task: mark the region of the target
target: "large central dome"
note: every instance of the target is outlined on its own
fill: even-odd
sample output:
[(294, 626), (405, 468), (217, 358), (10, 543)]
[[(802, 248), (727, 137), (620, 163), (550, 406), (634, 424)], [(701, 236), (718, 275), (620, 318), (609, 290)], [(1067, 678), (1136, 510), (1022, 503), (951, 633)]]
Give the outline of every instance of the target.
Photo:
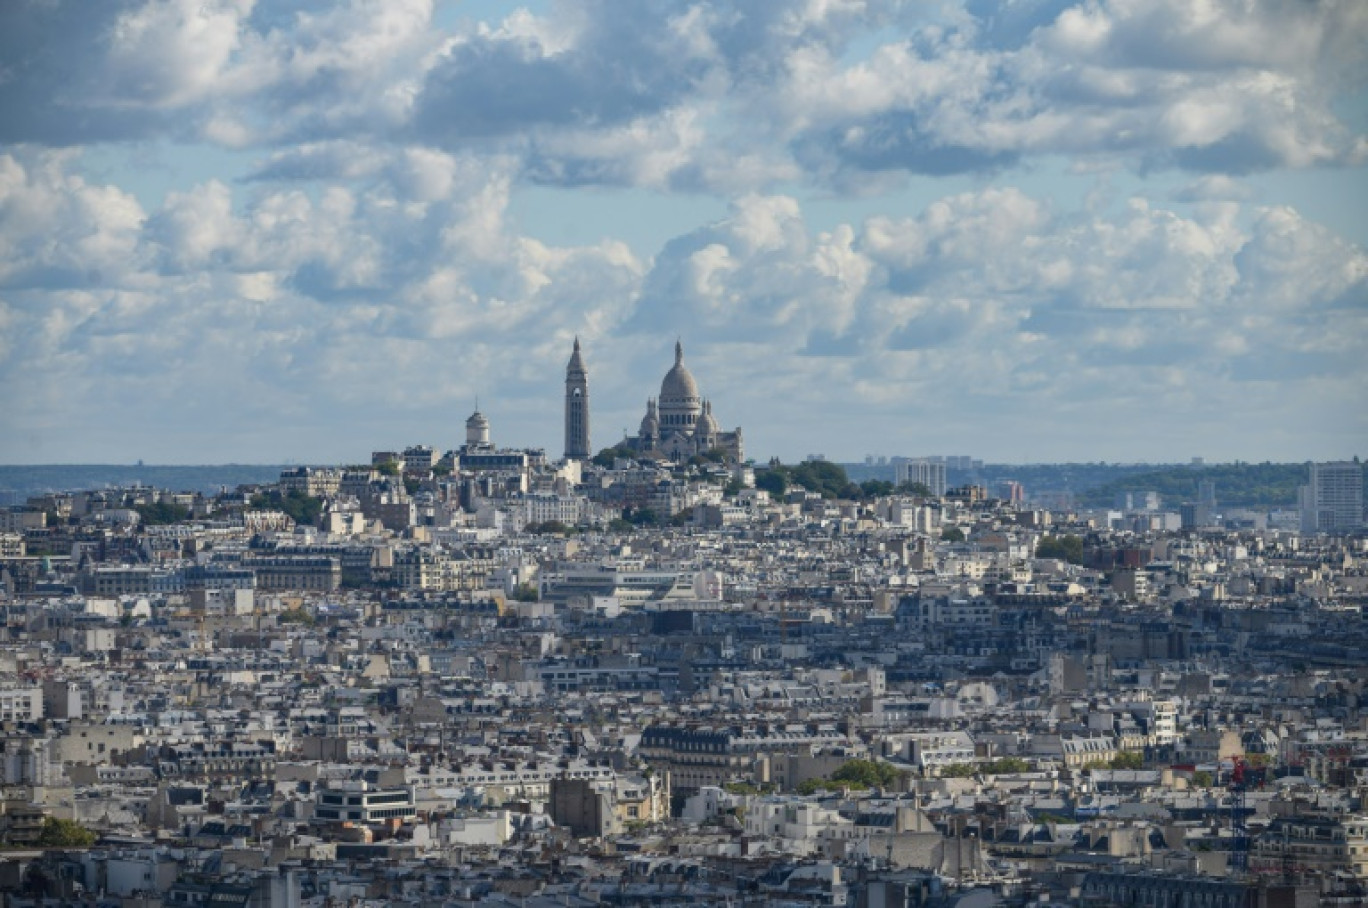
[(702, 409), (702, 403), (696, 381), (683, 361), (682, 343), (676, 342), (675, 363), (663, 379), (659, 400), (659, 417), (662, 430), (692, 430), (694, 422)]
[(699, 393), (696, 381), (687, 367), (683, 362), (682, 345), (677, 341), (675, 363), (666, 375), (662, 382), (660, 397), (662, 403), (672, 400), (689, 400), (699, 398)]

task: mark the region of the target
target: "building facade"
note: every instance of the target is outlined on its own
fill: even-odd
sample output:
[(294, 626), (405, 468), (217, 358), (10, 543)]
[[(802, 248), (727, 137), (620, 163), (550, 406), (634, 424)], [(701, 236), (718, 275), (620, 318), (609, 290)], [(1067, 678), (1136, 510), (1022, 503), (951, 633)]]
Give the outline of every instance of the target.
[(896, 468), (896, 480), (899, 485), (919, 483), (925, 486), (933, 496), (941, 497), (945, 495), (947, 486), (946, 475), (946, 467), (944, 463), (921, 459), (917, 459), (897, 463)]
[(728, 432), (721, 431), (712, 411), (711, 402), (701, 396), (696, 380), (684, 363), (682, 344), (677, 342), (675, 348), (675, 362), (662, 381), (659, 398), (648, 399), (646, 412), (636, 436), (627, 438), (626, 444), (638, 453), (650, 454), (674, 461), (686, 460), (694, 456), (719, 451), (734, 462), (744, 461), (744, 446), (740, 427)]
[(1332, 532), (1358, 528), (1364, 525), (1363, 490), (1363, 468), (1361, 464), (1351, 461), (1311, 463), (1308, 484), (1302, 488), (1302, 530), (1306, 532)]

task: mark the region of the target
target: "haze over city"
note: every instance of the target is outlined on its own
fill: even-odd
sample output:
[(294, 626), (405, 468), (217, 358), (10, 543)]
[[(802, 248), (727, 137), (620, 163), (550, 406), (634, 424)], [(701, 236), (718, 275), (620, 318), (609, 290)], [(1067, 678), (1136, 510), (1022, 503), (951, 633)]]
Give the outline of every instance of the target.
[(382, 444), (456, 445), (478, 398), (497, 443), (560, 451), (565, 363), (578, 336), (592, 386), (595, 449), (633, 432), (679, 341), (724, 430), (742, 424), (753, 458), (965, 452), (989, 461), (1327, 460), (1364, 453), (1367, 314), (1368, 6), (1361, 3), (1022, 2), (496, 3), (198, 1), (81, 3), (17, 0), (0, 7), (0, 462), (351, 462)]

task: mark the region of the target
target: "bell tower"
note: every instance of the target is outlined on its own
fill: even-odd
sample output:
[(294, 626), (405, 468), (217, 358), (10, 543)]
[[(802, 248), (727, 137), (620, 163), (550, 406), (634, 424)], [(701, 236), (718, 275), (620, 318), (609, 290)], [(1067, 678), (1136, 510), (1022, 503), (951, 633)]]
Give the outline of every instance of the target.
[(565, 448), (564, 455), (566, 459), (584, 459), (590, 457), (590, 423), (588, 378), (577, 336), (571, 357), (567, 366), (565, 408)]

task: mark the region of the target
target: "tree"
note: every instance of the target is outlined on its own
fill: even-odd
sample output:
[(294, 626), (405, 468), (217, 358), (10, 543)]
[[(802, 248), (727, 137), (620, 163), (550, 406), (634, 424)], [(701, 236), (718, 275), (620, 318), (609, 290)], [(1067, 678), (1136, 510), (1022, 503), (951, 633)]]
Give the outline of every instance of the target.
[(833, 781), (848, 783), (856, 787), (872, 788), (877, 787), (891, 787), (904, 774), (890, 764), (860, 759), (852, 759), (845, 763), (831, 775)]
[(1074, 535), (1066, 535), (1061, 537), (1049, 536), (1042, 537), (1035, 552), (1035, 558), (1051, 558), (1063, 560), (1073, 564), (1081, 564), (1083, 560), (1083, 541), (1081, 537)]
[(375, 466), (375, 469), (382, 475), (388, 477), (397, 477), (400, 472), (400, 465), (398, 461), (392, 460), (386, 460)]
[(836, 498), (846, 491), (850, 483), (844, 468), (837, 464), (820, 460), (809, 460), (793, 466), (784, 468), (788, 473), (793, 483), (813, 492), (820, 494), (825, 498)]
[(768, 492), (772, 498), (781, 499), (787, 491), (788, 481), (781, 469), (770, 469), (756, 472), (755, 488)]
[(1138, 770), (1143, 768), (1143, 758), (1142, 754), (1135, 752), (1120, 752), (1108, 762), (1108, 768), (1115, 770)]
[(143, 525), (161, 525), (177, 523), (186, 520), (190, 515), (190, 510), (184, 506), (170, 501), (159, 501), (151, 504), (137, 505), (133, 508), (140, 516)]
[(659, 523), (659, 518), (654, 510), (646, 507), (632, 509), (624, 509), (623, 518), (637, 526), (652, 525)]
[(322, 512), (323, 502), (321, 498), (310, 496), (299, 490), (290, 490), (285, 496), (276, 490), (255, 495), (250, 500), (251, 507), (255, 509), (268, 510), (281, 510), (299, 525), (316, 525)]
[(1213, 779), (1211, 773), (1203, 770), (1194, 772), (1192, 779), (1192, 783), (1194, 787), (1203, 788), (1208, 788), (1212, 785)]
[(951, 764), (941, 768), (939, 775), (945, 778), (967, 778), (977, 775), (988, 776), (1002, 774), (1015, 774), (1029, 771), (1031, 767), (1027, 761), (1016, 757), (1003, 757), (978, 765), (965, 763)]
[(862, 498), (874, 498), (887, 496), (893, 494), (894, 490), (894, 486), (891, 482), (883, 480), (872, 479), (864, 481), (859, 484), (860, 493)]
[(807, 779), (796, 787), (799, 794), (809, 795), (824, 790), (833, 790), (846, 787), (863, 789), (892, 787), (907, 774), (890, 764), (862, 759), (853, 759), (844, 763), (826, 779)]
[(932, 491), (928, 486), (921, 482), (907, 482), (898, 486), (896, 490), (899, 494), (902, 494), (925, 498), (932, 497)]
[(941, 540), (949, 542), (961, 542), (965, 541), (966, 536), (961, 528), (953, 526), (949, 526), (942, 529)]
[(635, 530), (635, 526), (631, 521), (621, 518), (614, 518), (608, 522), (607, 527), (608, 531), (614, 533), (630, 533)]
[(625, 443), (601, 449), (592, 459), (592, 463), (604, 469), (609, 469), (613, 467), (616, 459), (623, 458), (630, 458), (633, 454), (632, 450)]
[(40, 829), (37, 839), (37, 844), (42, 847), (49, 848), (71, 847), (75, 848), (88, 847), (96, 842), (98, 835), (75, 821), (46, 816)]
[(539, 601), (539, 592), (536, 586), (530, 583), (523, 583), (516, 588), (513, 595), (516, 601), (525, 602), (534, 602)]

